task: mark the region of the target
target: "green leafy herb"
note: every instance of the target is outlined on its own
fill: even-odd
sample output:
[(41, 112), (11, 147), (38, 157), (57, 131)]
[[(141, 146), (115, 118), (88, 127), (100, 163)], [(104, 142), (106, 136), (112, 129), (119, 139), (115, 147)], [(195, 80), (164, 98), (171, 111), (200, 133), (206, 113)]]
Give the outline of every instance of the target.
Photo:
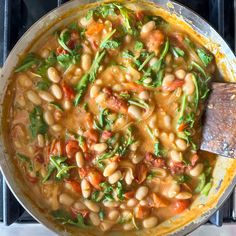
[(195, 44), (187, 37), (185, 37), (184, 40), (185, 45), (186, 45), (190, 48), (194, 49), (195, 48)]
[(114, 156), (117, 152), (119, 147), (117, 144), (113, 149), (113, 150), (107, 152), (97, 157), (97, 162), (98, 164), (105, 160), (110, 158)]
[(51, 82), (45, 79), (44, 79), (40, 81), (39, 81), (36, 86), (38, 88), (36, 89), (43, 90), (48, 90), (51, 84)]
[(197, 70), (207, 79), (207, 75), (205, 71), (199, 64), (194, 61), (193, 62), (192, 60), (191, 65)]
[(104, 129), (110, 130), (111, 128), (111, 124), (112, 126), (113, 122), (112, 120), (108, 118), (109, 113), (110, 114), (109, 110), (105, 108), (106, 109), (102, 109), (99, 114), (99, 121), (94, 121), (94, 127), (99, 130), (102, 131), (104, 131)]
[(23, 154), (19, 153), (16, 153), (16, 157), (18, 157), (18, 159), (22, 162), (26, 163), (27, 164), (30, 171), (33, 171), (33, 167), (31, 159), (27, 156)]
[(118, 180), (116, 190), (117, 194), (117, 197), (121, 200), (125, 199), (124, 198), (124, 188), (120, 180), (119, 182)]
[(147, 56), (143, 63), (142, 63), (138, 69), (140, 71), (144, 68), (147, 63), (155, 56), (155, 53), (151, 53), (151, 54)]
[(210, 189), (211, 189), (213, 184), (213, 180), (210, 180), (204, 187), (201, 192), (201, 194), (205, 195), (206, 197), (209, 193)]
[(185, 54), (185, 52), (181, 49), (178, 47), (171, 47), (171, 50), (173, 54), (176, 58), (181, 57), (183, 57)]
[(33, 53), (29, 53), (24, 59), (21, 63), (15, 70), (15, 72), (19, 72), (24, 71), (35, 66), (40, 65), (38, 64), (42, 61), (41, 60), (37, 55)]
[(84, 228), (89, 227), (89, 226), (85, 224), (83, 216), (80, 213), (78, 214), (76, 219), (72, 219), (70, 215), (70, 214), (65, 211), (61, 210), (56, 210), (58, 211), (53, 211), (52, 214), (55, 219), (61, 222), (61, 224), (67, 224), (75, 226), (80, 228)]
[(68, 41), (69, 43), (70, 38), (70, 34), (69, 30), (66, 29), (62, 31), (61, 32), (59, 35), (58, 39), (58, 43), (59, 43), (61, 47), (70, 53), (72, 53), (72, 51), (67, 45)]
[(149, 172), (147, 176), (147, 180), (152, 180), (154, 177), (155, 179), (156, 173), (151, 171), (152, 172)]
[(99, 202), (103, 199), (99, 199), (100, 191), (97, 190), (93, 192), (91, 196), (91, 200), (95, 202)]
[(51, 106), (52, 105), (57, 109), (61, 111), (63, 111), (63, 109), (61, 105), (55, 102), (50, 102)]
[(198, 193), (200, 193), (203, 189), (206, 183), (206, 178), (205, 173), (202, 173), (198, 178), (198, 184), (196, 188), (195, 187), (195, 192)]
[(209, 64), (213, 60), (213, 56), (207, 53), (204, 49), (200, 48), (198, 48), (197, 51), (197, 53), (200, 59), (206, 68)]
[(112, 186), (107, 182), (103, 182), (99, 184), (101, 185), (100, 186), (103, 190), (104, 196), (104, 200), (108, 201), (112, 201), (114, 200), (113, 193), (114, 191)]
[(134, 47), (135, 50), (140, 51), (144, 48), (144, 44), (140, 41), (136, 41)]
[(88, 103), (86, 101), (83, 105), (83, 109), (87, 112), (89, 109)]
[(98, 214), (100, 219), (103, 220), (104, 220), (105, 216), (105, 214), (104, 210), (100, 210)]
[(176, 176), (176, 178), (175, 179), (178, 184), (182, 184), (190, 181), (191, 179), (192, 178), (188, 175), (185, 174), (181, 175)]
[(130, 98), (127, 100), (129, 104), (131, 104), (142, 108), (147, 110), (148, 108), (149, 110), (149, 105), (141, 99), (140, 99), (136, 97), (134, 98)]
[(164, 27), (168, 25), (168, 22), (161, 17), (162, 16), (151, 15), (146, 17), (147, 19), (146, 18), (147, 23), (149, 21), (154, 21), (156, 25), (156, 26), (160, 27)]
[(103, 48), (110, 49), (114, 49), (118, 48), (121, 44), (122, 43), (116, 40), (108, 40), (103, 44)]
[(48, 126), (45, 122), (43, 118), (43, 111), (41, 107), (39, 106), (35, 106), (32, 112), (29, 113), (30, 126), (29, 127), (32, 136), (34, 139), (37, 135), (38, 134), (46, 134), (47, 130), (48, 130)]

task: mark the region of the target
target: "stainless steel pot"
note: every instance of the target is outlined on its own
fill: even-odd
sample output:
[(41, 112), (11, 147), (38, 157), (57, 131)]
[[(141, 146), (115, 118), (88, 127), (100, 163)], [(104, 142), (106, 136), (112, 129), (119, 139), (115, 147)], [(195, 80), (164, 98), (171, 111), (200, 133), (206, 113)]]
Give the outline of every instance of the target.
[[(60, 225), (52, 219), (43, 206), (40, 201), (35, 199), (30, 190), (24, 183), (13, 161), (10, 148), (11, 140), (8, 140), (6, 135), (8, 131), (6, 117), (9, 107), (9, 102), (4, 100), (5, 95), (9, 82), (9, 78), (18, 61), (20, 54), (32, 50), (36, 46), (42, 44), (44, 38), (58, 27), (62, 25), (83, 13), (89, 6), (83, 6), (81, 5), (96, 2), (91, 0), (74, 0), (52, 11), (43, 17), (30, 28), (23, 36), (15, 46), (9, 55), (4, 65), (0, 82), (0, 94), (1, 104), (0, 109), (1, 123), (0, 146), (0, 152), (1, 156), (0, 161), (1, 169), (10, 188), (18, 200), (33, 217), (53, 231), (61, 235), (97, 235), (97, 232), (91, 231), (91, 232)], [(131, 233), (124, 232), (120, 233), (108, 233), (105, 235), (168, 235), (184, 235), (192, 231), (205, 222), (223, 203), (228, 197), (236, 183), (236, 161), (220, 157), (218, 157), (213, 175), (214, 179), (214, 185), (208, 197), (199, 197), (194, 203), (190, 210), (169, 220), (150, 230), (142, 231)], [(196, 38), (201, 41), (215, 54), (217, 64), (221, 74), (227, 81), (236, 82), (236, 58), (226, 43), (210, 25), (196, 14), (187, 8), (175, 2), (164, 0), (154, 0), (148, 3), (143, 1), (125, 1), (131, 6), (135, 8), (147, 8), (157, 11), (163, 9), (172, 14), (170, 20), (177, 24), (181, 24)], [(155, 10), (155, 6), (160, 9)]]

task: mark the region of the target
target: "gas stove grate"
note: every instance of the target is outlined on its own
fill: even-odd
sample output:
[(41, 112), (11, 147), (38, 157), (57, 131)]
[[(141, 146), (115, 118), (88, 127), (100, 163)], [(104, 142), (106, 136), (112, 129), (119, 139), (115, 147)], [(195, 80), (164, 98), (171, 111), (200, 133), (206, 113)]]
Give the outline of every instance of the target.
[[(0, 0), (0, 66), (2, 65), (10, 51), (17, 41), (28, 28), (43, 15), (52, 9), (63, 4), (67, 0), (52, 0), (48, 1), (34, 0)], [(198, 13), (210, 23), (225, 39), (233, 50), (234, 50), (236, 46), (235, 33), (236, 25), (233, 24), (236, 22), (236, 0), (197, 0), (199, 1), (191, 0), (179, 0), (179, 2), (187, 6)], [(0, 172), (0, 222), (4, 222), (7, 226), (15, 222), (20, 223), (34, 223), (36, 222), (18, 202), (12, 194), (3, 179), (3, 178)], [(208, 223), (214, 224), (220, 226), (224, 223), (236, 223), (236, 190), (221, 208), (209, 219)]]

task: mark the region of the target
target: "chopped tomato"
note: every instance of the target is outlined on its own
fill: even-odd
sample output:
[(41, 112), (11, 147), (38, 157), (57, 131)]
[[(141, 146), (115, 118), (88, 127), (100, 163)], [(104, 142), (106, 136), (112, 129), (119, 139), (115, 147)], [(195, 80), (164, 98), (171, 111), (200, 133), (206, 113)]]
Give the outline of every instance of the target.
[(136, 171), (136, 181), (140, 184), (145, 181), (145, 178), (146, 180), (148, 170), (146, 165), (144, 164), (140, 164), (142, 165), (137, 166)]
[(65, 153), (65, 145), (63, 141), (61, 140), (53, 140), (52, 145), (51, 143), (50, 154), (55, 155), (64, 155)]
[(147, 47), (150, 52), (158, 52), (161, 46), (164, 42), (165, 37), (163, 33), (159, 30), (155, 30), (151, 32), (150, 32), (147, 37), (146, 39), (146, 43)]
[(69, 184), (70, 184), (70, 185), (74, 191), (75, 192), (79, 194), (81, 194), (81, 188), (80, 183), (76, 182), (78, 181), (70, 180), (65, 181)]
[(128, 191), (130, 192), (126, 192), (124, 195), (124, 196), (126, 199), (130, 199), (134, 197), (135, 193), (134, 191)]
[(186, 129), (188, 125), (184, 123), (182, 123), (178, 126), (177, 130), (180, 132), (181, 132), (185, 130), (185, 127)]
[(190, 201), (188, 200), (176, 200), (173, 204), (173, 208), (172, 208), (174, 213), (178, 214), (182, 212), (189, 207), (190, 203)]
[(163, 86), (163, 90), (169, 91), (173, 91), (177, 89), (178, 87), (182, 87), (183, 86), (185, 82), (184, 80), (176, 79), (172, 81), (170, 85), (167, 86)]
[(102, 138), (105, 142), (107, 140), (113, 136), (113, 133), (110, 131), (108, 131), (106, 130), (102, 132)]
[(166, 207), (167, 207), (167, 206), (169, 203), (170, 202), (166, 199), (157, 195), (158, 194), (154, 193), (152, 195), (153, 203), (153, 207), (157, 208)]
[(74, 158), (74, 157), (77, 151), (78, 152), (80, 149), (78, 143), (76, 140), (69, 140), (66, 145), (65, 150), (66, 148), (66, 153), (69, 159), (70, 158)]
[(140, 91), (144, 91), (144, 87), (141, 85), (137, 84), (134, 82), (125, 82), (123, 83), (125, 87), (129, 90)]
[(93, 119), (93, 117), (91, 113), (87, 113), (85, 117), (85, 121), (88, 128), (92, 129), (93, 127), (93, 122), (94, 124)]
[(177, 42), (181, 43), (182, 44), (184, 40), (184, 36), (183, 33), (176, 32), (172, 32), (174, 33), (171, 33), (170, 38), (176, 41)]
[(86, 152), (85, 154), (84, 152), (84, 157), (85, 161), (92, 161), (90, 160), (94, 159), (94, 155), (90, 153)]
[(44, 156), (41, 154), (36, 154), (34, 157), (34, 158), (38, 163), (43, 164), (44, 162)]
[(79, 175), (81, 179), (85, 178), (87, 176), (88, 172), (87, 168), (79, 168), (78, 173), (79, 171)]
[(192, 166), (195, 166), (196, 162), (199, 160), (199, 156), (196, 154), (194, 154), (194, 155), (190, 157), (190, 162)]
[(69, 99), (71, 100), (75, 98), (75, 93), (74, 89), (65, 83), (63, 83), (62, 86), (63, 93), (65, 98)]
[(142, 21), (145, 15), (143, 11), (139, 10), (136, 12), (136, 18), (140, 21)]
[(68, 53), (66, 50), (61, 47), (58, 47), (56, 50), (57, 55), (63, 55)]
[(73, 219), (74, 218), (76, 218), (78, 214), (81, 214), (83, 217), (84, 218), (88, 216), (89, 212), (89, 210), (83, 209), (76, 209), (75, 207), (71, 207), (71, 211)]
[(119, 98), (116, 96), (113, 95), (109, 97), (106, 102), (107, 107), (112, 110), (116, 112), (126, 113), (128, 108), (128, 107), (127, 103), (123, 100)]
[(88, 174), (87, 176), (88, 180), (91, 184), (91, 185), (97, 189), (101, 189), (99, 185), (103, 180), (103, 177), (101, 173), (95, 170), (91, 170)]
[(102, 23), (94, 22), (90, 24), (87, 29), (86, 34), (89, 36), (97, 35), (98, 34), (104, 29), (104, 25)]
[(84, 134), (84, 136), (91, 142), (97, 143), (99, 138), (99, 136), (98, 132), (94, 129), (91, 129), (87, 130)]
[(135, 212), (134, 210), (135, 214), (135, 217), (139, 219), (142, 219), (148, 216), (150, 212), (150, 208), (149, 208), (145, 206), (137, 205), (139, 206), (135, 207)]
[(33, 177), (29, 174), (27, 173), (26, 175), (27, 179), (29, 182), (34, 184), (37, 183), (38, 180), (37, 177)]

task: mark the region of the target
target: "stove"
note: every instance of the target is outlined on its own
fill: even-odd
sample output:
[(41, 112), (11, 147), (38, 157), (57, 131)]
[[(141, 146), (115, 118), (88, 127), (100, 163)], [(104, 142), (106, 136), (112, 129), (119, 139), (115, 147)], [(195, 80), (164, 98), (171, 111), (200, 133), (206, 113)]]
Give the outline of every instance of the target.
[[(0, 0), (0, 66), (2, 66), (8, 54), (17, 41), (28, 28), (43, 15), (54, 8), (57, 7), (66, 2), (66, 0), (52, 0), (48, 1), (36, 0)], [(1, 235), (12, 235), (19, 232), (24, 232), (24, 236), (28, 234), (32, 235), (54, 235), (39, 224), (30, 215), (18, 202), (12, 194), (0, 173), (0, 225)], [(207, 20), (219, 33), (228, 43), (232, 50), (236, 50), (236, 0), (179, 0), (179, 2), (193, 10)], [(205, 225), (190, 235), (204, 235), (207, 231), (207, 234), (211, 235), (216, 232), (216, 228), (216, 226), (221, 227), (217, 231), (221, 235), (235, 235), (236, 229), (236, 191), (235, 189), (230, 197), (224, 204), (208, 221)]]

